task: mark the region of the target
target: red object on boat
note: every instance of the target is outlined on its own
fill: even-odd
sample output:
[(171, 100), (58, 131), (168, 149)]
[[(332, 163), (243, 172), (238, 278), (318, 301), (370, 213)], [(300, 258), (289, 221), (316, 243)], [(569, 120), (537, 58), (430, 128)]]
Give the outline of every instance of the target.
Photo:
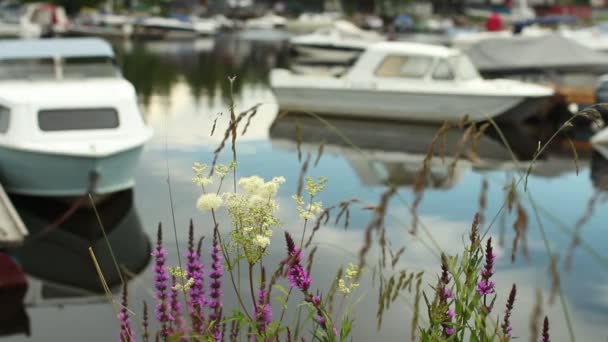
[(501, 31), (503, 28), (503, 21), (501, 17), (497, 12), (494, 12), (487, 18), (486, 23), (486, 30), (489, 31)]
[(5, 336), (15, 334), (23, 334), (30, 335), (30, 321), (24, 306), (23, 302), (28, 286), (26, 277), (24, 272), (18, 264), (7, 254), (0, 251), (0, 323), (0, 336)]
[(11, 288), (18, 288), (22, 287), (27, 288), (27, 280), (23, 271), (9, 255), (4, 253), (0, 252), (0, 290), (3, 290)]

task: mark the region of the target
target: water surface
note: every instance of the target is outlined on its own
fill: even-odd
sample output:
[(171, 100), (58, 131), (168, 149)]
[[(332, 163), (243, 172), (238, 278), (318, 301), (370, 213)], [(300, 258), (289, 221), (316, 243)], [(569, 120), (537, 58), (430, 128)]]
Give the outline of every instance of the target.
[[(394, 252), (403, 246), (406, 250), (394, 267), (384, 270), (386, 276), (403, 269), (409, 272), (425, 271), (424, 286), (434, 283), (438, 270), (438, 250), (451, 254), (460, 253), (473, 216), (478, 209), (483, 181), (488, 183), (486, 222), (498, 217), (488, 235), (501, 242), (496, 278), (499, 295), (495, 312), (502, 312), (511, 283), (519, 285), (514, 320), (514, 335), (527, 339), (536, 289), (543, 293), (544, 313), (550, 316), (555, 341), (567, 340), (568, 332), (563, 307), (567, 308), (579, 341), (605, 341), (608, 335), (605, 325), (608, 319), (608, 263), (605, 228), (608, 216), (604, 199), (608, 161), (583, 141), (576, 141), (580, 155), (577, 168), (565, 141), (553, 145), (537, 164), (528, 179), (528, 193), (520, 191), (521, 203), (528, 217), (527, 259), (520, 250), (513, 264), (511, 260), (515, 213), (498, 214), (505, 200), (505, 186), (521, 176), (527, 162), (513, 163), (510, 151), (491, 133), (481, 138), (477, 156), (468, 155), (474, 162), (462, 161), (452, 168), (450, 155), (456, 154), (462, 132), (449, 133), (445, 162), (440, 156), (433, 158), (421, 204), (417, 211), (421, 223), (417, 237), (410, 235), (412, 216), (408, 206), (415, 202), (413, 184), (438, 127), (376, 122), (356, 122), (332, 119), (327, 124), (307, 117), (289, 115), (276, 120), (278, 109), (267, 81), (270, 68), (288, 64), (287, 47), (281, 40), (264, 41), (254, 37), (223, 36), (213, 40), (174, 42), (116, 43), (125, 76), (135, 84), (147, 122), (155, 128), (155, 136), (146, 147), (137, 171), (135, 189), (110, 197), (100, 210), (113, 248), (121, 263), (136, 275), (130, 283), (133, 310), (139, 315), (143, 298), (151, 302), (151, 278), (148, 254), (159, 222), (163, 222), (165, 237), (174, 261), (177, 254), (168, 186), (170, 180), (178, 243), (184, 252), (188, 221), (193, 218), (197, 234), (211, 237), (211, 217), (197, 211), (194, 204), (201, 191), (191, 183), (191, 165), (196, 161), (210, 163), (228, 124), (231, 89), (228, 77), (236, 76), (232, 89), (237, 113), (261, 103), (245, 135), (238, 138), (238, 175), (284, 176), (288, 179), (279, 192), (282, 226), (298, 237), (303, 229), (290, 196), (296, 192), (298, 175), (305, 159), (310, 158), (309, 175), (329, 177), (329, 186), (319, 199), (327, 206), (356, 197), (362, 204), (352, 208), (348, 230), (330, 220), (318, 233), (315, 244), (318, 248), (313, 269), (314, 286), (325, 290), (339, 267), (356, 261), (371, 214), (360, 207), (378, 202), (388, 183), (398, 187), (398, 195), (391, 200), (386, 221), (387, 240)], [(7, 337), (3, 341), (108, 341), (116, 338), (116, 321), (105, 296), (90, 292), (99, 289), (99, 282), (88, 260), (87, 246), (96, 247), (109, 283), (116, 286), (120, 283), (92, 210), (88, 208), (50, 230), (67, 206), (33, 199), (16, 198), (17, 207), (34, 236), (23, 248), (12, 252), (27, 271), (31, 286), (24, 300), (25, 310), (16, 309), (18, 322), (0, 319), (1, 332), (24, 332), (29, 325), (30, 337), (18, 334)], [(380, 332), (376, 331), (378, 281), (370, 280), (381, 255), (376, 247), (369, 252), (367, 275), (352, 300), (361, 300), (356, 309), (355, 341), (408, 339), (413, 295), (400, 297), (387, 314)], [(536, 149), (538, 139), (546, 139), (547, 133), (537, 129), (518, 128), (507, 131), (517, 157), (528, 160)], [(531, 200), (535, 205), (552, 253), (559, 257), (563, 302), (558, 294), (553, 305), (548, 303), (551, 292), (550, 259)], [(583, 215), (588, 217), (580, 229), (581, 245), (575, 250), (570, 271), (564, 266), (573, 237), (571, 232)], [(281, 232), (277, 232), (267, 265), (274, 266), (283, 255)], [(226, 308), (237, 304), (227, 288)], [(219, 157), (223, 163), (232, 159), (228, 148)], [(324, 153), (314, 166), (321, 142)], [(218, 125), (214, 135), (210, 135), (215, 119)]]

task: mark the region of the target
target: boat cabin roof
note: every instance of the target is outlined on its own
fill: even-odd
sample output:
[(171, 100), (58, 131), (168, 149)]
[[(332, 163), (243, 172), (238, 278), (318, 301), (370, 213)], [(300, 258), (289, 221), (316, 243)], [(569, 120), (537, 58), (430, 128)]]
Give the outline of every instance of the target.
[(43, 39), (21, 40), (17, 39), (5, 40), (0, 40), (0, 60), (38, 59), (53, 58), (104, 57), (113, 58), (114, 54), (111, 46), (106, 41), (96, 38), (55, 38), (53, 39)]
[(420, 55), (434, 57), (447, 57), (460, 54), (459, 50), (448, 48), (443, 46), (426, 44), (405, 42), (395, 42), (391, 41), (389, 42), (381, 42), (371, 45), (367, 50), (369, 53), (385, 55), (394, 54)]

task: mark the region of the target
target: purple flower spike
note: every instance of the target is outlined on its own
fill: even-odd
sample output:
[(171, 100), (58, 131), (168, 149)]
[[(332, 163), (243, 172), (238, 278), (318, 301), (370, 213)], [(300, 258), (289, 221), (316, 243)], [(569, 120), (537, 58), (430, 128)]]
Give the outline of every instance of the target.
[(455, 331), (454, 328), (449, 327), (445, 327), (447, 328), (444, 328), (445, 335), (448, 337), (452, 336), (453, 335)]
[(542, 333), (541, 342), (551, 342), (549, 332), (549, 323), (548, 318), (546, 315), (544, 321), (543, 325), (543, 329)]
[(263, 334), (265, 334), (268, 328), (272, 322), (272, 310), (270, 306), (267, 302), (267, 298), (268, 292), (261, 288), (258, 292), (258, 299), (257, 304), (254, 311), (255, 313), (256, 320), (258, 324), (258, 331)]
[(485, 255), (485, 264), (481, 272), (481, 278), (477, 284), (477, 291), (480, 295), (485, 296), (495, 293), (495, 282), (490, 279), (494, 273), (494, 262), (496, 258), (496, 255), (493, 251), (491, 240), (489, 237), (486, 244)]
[(222, 308), (223, 307), (221, 299), (222, 294), (221, 287), (221, 280), (223, 272), (221, 248), (215, 237), (213, 247), (210, 253), (212, 259), (211, 272), (208, 274), (211, 280), (210, 287), (210, 298), (208, 306), (212, 311), (209, 316), (209, 320), (214, 322), (212, 334), (217, 342), (222, 340), (221, 323), (220, 325)]
[(156, 317), (161, 326), (160, 335), (164, 338), (168, 337), (170, 333), (169, 325), (173, 322), (174, 319), (170, 312), (170, 308), (168, 302), (168, 288), (167, 281), (170, 279), (165, 265), (167, 254), (167, 250), (162, 247), (162, 229), (159, 223), (158, 232), (157, 245), (151, 254), (155, 259), (155, 265), (154, 269), (155, 275), (155, 289), (156, 293), (155, 296), (157, 301), (156, 312)]
[[(194, 280), (188, 291), (188, 304), (190, 312), (193, 332), (197, 334), (202, 334), (204, 325), (203, 309), (207, 303), (206, 302), (204, 284), (204, 279), (205, 273), (204, 266), (200, 260), (200, 248), (194, 249), (194, 242), (193, 223), (191, 219), (189, 230), (188, 250), (186, 254), (187, 262), (186, 269), (188, 279)], [(199, 248), (201, 243), (199, 242)]]
[(175, 326), (172, 332), (177, 331), (183, 333), (184, 330), (183, 323), (181, 320), (181, 304), (179, 298), (179, 291), (176, 286), (177, 284), (176, 277), (172, 275), (172, 283), (171, 294), (169, 300), (170, 301), (169, 305), (171, 310), (171, 314), (174, 319)]
[(443, 297), (447, 299), (455, 298), (453, 293), (450, 289), (444, 288), (442, 292)]
[(133, 330), (130, 325), (130, 321), (127, 306), (128, 305), (127, 300), (127, 289), (126, 284), (123, 288), (122, 301), (121, 309), (118, 315), (120, 326), (120, 337), (119, 342), (135, 342)]
[(310, 276), (304, 267), (300, 264), (302, 257), (302, 252), (300, 248), (295, 247), (295, 244), (292, 238), (288, 232), (285, 232), (286, 241), (289, 258), (287, 262), (289, 268), (287, 272), (287, 277), (291, 287), (299, 288), (302, 292), (307, 293), (308, 290), (312, 282), (312, 280)]
[(506, 306), (505, 314), (502, 325), (501, 325), (503, 332), (506, 337), (510, 339), (512, 335), (512, 326), (510, 322), (510, 319), (513, 308), (516, 295), (516, 286), (514, 283), (513, 285), (509, 295)]
[(451, 319), (455, 317), (456, 315), (455, 311), (452, 309), (448, 309), (446, 312), (446, 316), (450, 318)]
[(486, 281), (484, 280), (480, 280), (477, 285), (477, 290), (479, 294), (485, 296), (485, 295), (494, 294), (495, 292), (495, 281), (491, 280)]

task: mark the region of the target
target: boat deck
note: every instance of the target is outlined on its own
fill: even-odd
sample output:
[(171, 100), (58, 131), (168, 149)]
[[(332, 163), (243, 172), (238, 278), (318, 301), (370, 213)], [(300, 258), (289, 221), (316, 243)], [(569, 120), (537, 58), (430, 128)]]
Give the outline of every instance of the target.
[(18, 245), (22, 243), (28, 232), (21, 218), (13, 206), (11, 201), (4, 190), (1, 183), (0, 185), (0, 247)]

